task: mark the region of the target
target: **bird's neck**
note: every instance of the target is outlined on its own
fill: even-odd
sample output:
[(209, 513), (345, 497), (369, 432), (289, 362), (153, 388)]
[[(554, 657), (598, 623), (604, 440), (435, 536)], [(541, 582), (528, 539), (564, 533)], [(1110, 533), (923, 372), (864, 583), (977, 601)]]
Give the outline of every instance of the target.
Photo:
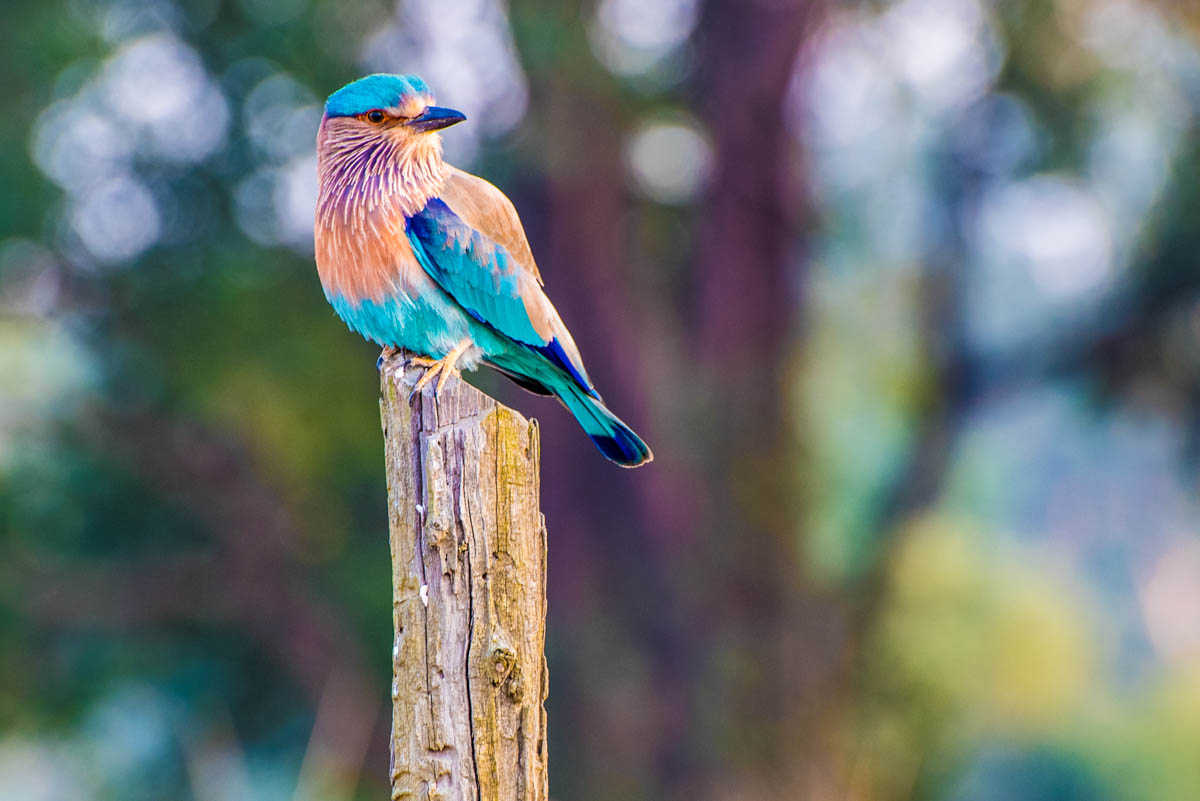
[(449, 169), (443, 160), (440, 136), (429, 134), (400, 139), (387, 136), (357, 136), (323, 124), (318, 140), (318, 165), (320, 188), (317, 212), (319, 219), (351, 226), (370, 226), (378, 224), (378, 215), (392, 216), (399, 213), (408, 218), (423, 209), (429, 200), (440, 193)]

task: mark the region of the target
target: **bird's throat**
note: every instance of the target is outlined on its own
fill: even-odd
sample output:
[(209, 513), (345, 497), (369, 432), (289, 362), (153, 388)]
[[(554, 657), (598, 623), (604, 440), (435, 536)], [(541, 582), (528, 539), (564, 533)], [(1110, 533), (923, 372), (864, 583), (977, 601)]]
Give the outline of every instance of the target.
[(401, 138), (388, 135), (363, 136), (339, 131), (333, 125), (327, 132), (324, 125), (318, 140), (318, 166), (320, 186), (317, 215), (331, 223), (336, 216), (341, 223), (355, 227), (367, 224), (373, 217), (397, 215), (410, 216), (424, 208), (429, 199), (438, 195), (445, 181), (447, 168), (443, 160), (440, 138), (434, 133)]
[(415, 298), (421, 290), (414, 282), (427, 282), (405, 234), (407, 219), (421, 211), (442, 189), (449, 169), (442, 159), (440, 142), (435, 133), (405, 138), (363, 134), (360, 128), (337, 124), (336, 118), (324, 121), (318, 139), (318, 169), (320, 185), (315, 224), (315, 254), (320, 278), (327, 295), (355, 303), (368, 299), (381, 303), (393, 297)]

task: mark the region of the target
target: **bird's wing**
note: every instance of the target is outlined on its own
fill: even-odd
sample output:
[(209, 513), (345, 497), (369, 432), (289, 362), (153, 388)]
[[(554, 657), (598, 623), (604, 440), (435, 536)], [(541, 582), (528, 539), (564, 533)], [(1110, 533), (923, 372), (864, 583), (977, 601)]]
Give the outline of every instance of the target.
[(468, 224), (440, 198), (434, 198), (419, 212), (408, 219), (406, 233), (419, 263), (429, 276), (476, 320), (545, 357), (563, 370), (588, 393), (598, 397), (585, 370), (576, 344), (540, 285), (536, 274), (524, 269), (505, 247)]
[(506, 195), (491, 183), (481, 178), (451, 166), (440, 196), (453, 212), (467, 224), (504, 248), (520, 268), (528, 272), (542, 285), (543, 281), (533, 257), (527, 238), (515, 208)]

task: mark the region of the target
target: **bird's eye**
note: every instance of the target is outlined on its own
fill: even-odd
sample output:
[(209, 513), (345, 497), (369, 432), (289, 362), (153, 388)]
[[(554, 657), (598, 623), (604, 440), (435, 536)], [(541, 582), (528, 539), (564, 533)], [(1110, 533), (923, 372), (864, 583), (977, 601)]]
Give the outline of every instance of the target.
[(376, 109), (368, 112), (366, 115), (366, 119), (372, 123), (378, 124), (384, 121), (385, 115), (381, 110)]

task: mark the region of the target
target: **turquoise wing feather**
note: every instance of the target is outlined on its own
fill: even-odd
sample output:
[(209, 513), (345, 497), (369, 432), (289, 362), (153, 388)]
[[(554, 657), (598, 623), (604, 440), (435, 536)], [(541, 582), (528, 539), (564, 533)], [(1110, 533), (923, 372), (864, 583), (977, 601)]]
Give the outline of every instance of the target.
[(467, 224), (440, 199), (434, 198), (419, 212), (407, 219), (406, 233), (418, 261), (431, 278), (475, 319), (510, 339), (538, 353), (562, 369), (589, 395), (598, 397), (584, 369), (575, 344), (537, 281), (537, 276), (523, 269), (503, 247)]
[(506, 336), (527, 345), (544, 346), (552, 338), (537, 330), (522, 294), (522, 272), (504, 249), (465, 224), (443, 201), (435, 198), (420, 212), (408, 219), (406, 231), (418, 260), (429, 275), (477, 320), (487, 324)]

